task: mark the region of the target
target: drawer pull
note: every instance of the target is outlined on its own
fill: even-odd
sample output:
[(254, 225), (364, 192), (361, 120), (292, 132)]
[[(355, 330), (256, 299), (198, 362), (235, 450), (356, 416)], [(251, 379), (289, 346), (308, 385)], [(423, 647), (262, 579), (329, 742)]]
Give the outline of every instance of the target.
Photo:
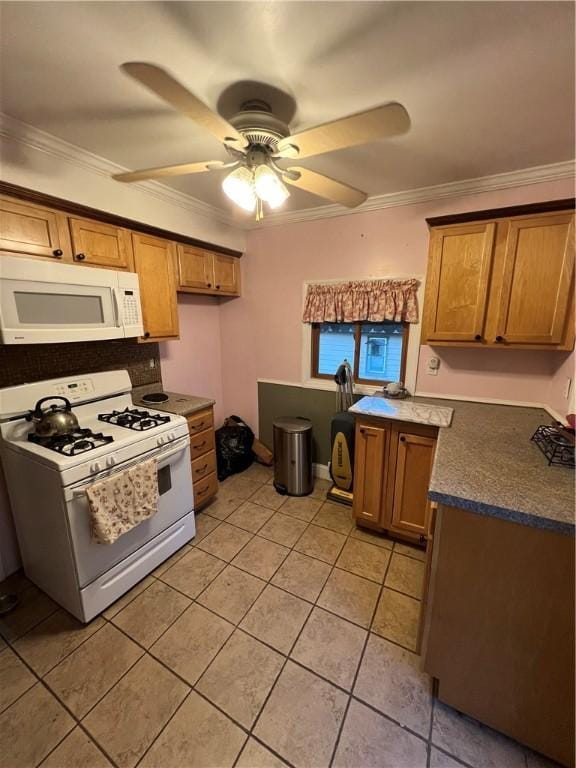
[(205, 423), (206, 422), (202, 421), (196, 427), (196, 429), (201, 430)]
[(205, 439), (202, 443), (196, 446), (193, 446), (194, 451), (195, 450), (198, 450), (205, 446), (206, 445), (206, 441)]
[(202, 473), (203, 472), (208, 468), (208, 464), (205, 464), (204, 466), (195, 470), (196, 474)]
[(210, 489), (211, 488), (207, 487), (202, 490), (197, 492), (197, 496), (201, 496), (208, 492)]
[(52, 255), (57, 258), (61, 258), (63, 256), (63, 252), (62, 249), (55, 249), (54, 251), (53, 249)]
[(81, 261), (85, 260), (86, 257), (84, 253), (79, 253), (74, 256), (76, 261)]

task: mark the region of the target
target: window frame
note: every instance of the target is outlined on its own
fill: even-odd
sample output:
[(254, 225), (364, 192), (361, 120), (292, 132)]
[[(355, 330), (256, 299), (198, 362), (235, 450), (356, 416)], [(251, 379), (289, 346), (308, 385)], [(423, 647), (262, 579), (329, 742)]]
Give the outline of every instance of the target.
[[(354, 360), (350, 362), (353, 370), (354, 382), (359, 384), (363, 384), (373, 386), (384, 386), (392, 380), (378, 380), (362, 378), (358, 376), (360, 359), (362, 327), (364, 323), (371, 325), (375, 324), (368, 321), (356, 321), (352, 323), (355, 327), (354, 332)], [(319, 363), (320, 330), (323, 323), (312, 323), (311, 332), (311, 376), (313, 379), (334, 380), (334, 374), (323, 374), (318, 371)], [(403, 322), (401, 366), (400, 367), (400, 381), (405, 383), (406, 368), (409, 339), (410, 323)]]

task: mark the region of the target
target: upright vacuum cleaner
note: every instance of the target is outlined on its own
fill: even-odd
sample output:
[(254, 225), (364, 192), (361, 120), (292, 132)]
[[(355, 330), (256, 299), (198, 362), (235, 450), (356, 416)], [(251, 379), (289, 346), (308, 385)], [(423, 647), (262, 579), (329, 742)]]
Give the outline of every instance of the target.
[(330, 500), (350, 506), (352, 505), (353, 495), (354, 437), (355, 424), (353, 415), (348, 412), (353, 403), (353, 376), (352, 369), (345, 359), (338, 369), (334, 377), (337, 387), (337, 412), (331, 421), (331, 460), (329, 468), (333, 484), (327, 495)]

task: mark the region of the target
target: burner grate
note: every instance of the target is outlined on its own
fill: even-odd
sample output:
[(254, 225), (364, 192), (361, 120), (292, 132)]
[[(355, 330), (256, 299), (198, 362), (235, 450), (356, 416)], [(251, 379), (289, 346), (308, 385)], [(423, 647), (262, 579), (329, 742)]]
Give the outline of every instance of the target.
[(541, 425), (537, 429), (531, 439), (539, 448), (548, 460), (548, 465), (560, 465), (574, 468), (575, 464), (575, 441), (574, 434), (565, 429), (560, 425)]
[(48, 437), (43, 437), (31, 432), (28, 436), (28, 440), (63, 455), (72, 456), (90, 451), (113, 442), (113, 437), (104, 435), (103, 433), (95, 433), (88, 429), (78, 429), (67, 434)]
[(104, 422), (137, 431), (144, 431), (169, 422), (170, 416), (134, 409), (125, 408), (123, 412), (115, 410), (110, 413), (102, 414), (98, 415), (98, 419)]

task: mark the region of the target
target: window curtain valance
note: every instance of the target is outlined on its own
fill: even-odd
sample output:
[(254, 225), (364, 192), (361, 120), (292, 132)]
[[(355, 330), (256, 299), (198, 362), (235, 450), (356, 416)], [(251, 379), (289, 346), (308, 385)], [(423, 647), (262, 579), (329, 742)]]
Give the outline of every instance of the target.
[(327, 284), (308, 284), (307, 289), (303, 317), (303, 322), (311, 323), (334, 322), (352, 322), (363, 321), (376, 322), (389, 321), (414, 323), (418, 322), (417, 290), (419, 283), (416, 279), (397, 280), (389, 279), (381, 279)]

